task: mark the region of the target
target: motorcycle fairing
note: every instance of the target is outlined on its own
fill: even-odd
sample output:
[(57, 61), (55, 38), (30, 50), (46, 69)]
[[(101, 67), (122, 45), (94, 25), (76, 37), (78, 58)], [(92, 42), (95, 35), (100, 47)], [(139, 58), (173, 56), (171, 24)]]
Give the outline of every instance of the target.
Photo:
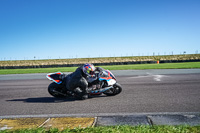
[(112, 85), (116, 83), (116, 80), (112, 79), (111, 79), (107, 81), (108, 85), (108, 86)]
[(61, 84), (62, 83), (62, 79), (61, 81), (60, 76), (64, 74), (60, 72), (55, 72), (57, 73), (51, 73), (47, 74), (47, 76), (46, 77), (50, 80), (58, 84)]
[(100, 80), (107, 80), (107, 81), (111, 79), (115, 79), (115, 78), (112, 73), (108, 70), (104, 71), (103, 71), (99, 79)]
[(105, 71), (104, 70), (100, 78), (98, 79), (101, 81), (106, 80), (108, 84), (108, 86), (112, 85), (116, 83), (116, 80), (112, 73), (108, 70)]

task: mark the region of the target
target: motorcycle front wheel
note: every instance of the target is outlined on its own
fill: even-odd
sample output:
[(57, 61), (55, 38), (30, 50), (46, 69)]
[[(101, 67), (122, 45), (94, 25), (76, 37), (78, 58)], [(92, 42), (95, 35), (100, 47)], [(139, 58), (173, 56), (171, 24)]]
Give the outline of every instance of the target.
[(109, 96), (113, 96), (118, 94), (121, 93), (122, 89), (121, 85), (118, 83), (117, 83), (112, 86), (114, 87), (104, 92), (105, 95)]
[(55, 83), (53, 82), (48, 86), (48, 90), (49, 94), (57, 98), (63, 98), (67, 96), (63, 93), (63, 86)]

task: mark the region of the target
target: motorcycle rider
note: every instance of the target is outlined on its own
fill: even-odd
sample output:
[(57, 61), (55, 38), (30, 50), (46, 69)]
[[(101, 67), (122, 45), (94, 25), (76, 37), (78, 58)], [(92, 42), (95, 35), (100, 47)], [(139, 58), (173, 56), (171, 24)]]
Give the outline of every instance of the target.
[(66, 89), (71, 90), (75, 93), (78, 94), (79, 98), (83, 100), (88, 98), (88, 83), (90, 79), (90, 83), (92, 79), (93, 80), (92, 83), (97, 83), (97, 81), (95, 75), (95, 71), (99, 73), (103, 70), (102, 68), (98, 67), (95, 68), (93, 64), (87, 64), (89, 63), (85, 64), (79, 67), (75, 70), (76, 71), (70, 74), (66, 77)]

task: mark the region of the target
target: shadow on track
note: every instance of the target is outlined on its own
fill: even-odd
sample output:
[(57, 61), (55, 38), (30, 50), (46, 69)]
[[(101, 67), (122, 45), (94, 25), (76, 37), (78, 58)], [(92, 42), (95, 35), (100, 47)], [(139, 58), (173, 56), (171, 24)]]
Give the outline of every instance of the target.
[[(5, 100), (8, 101), (15, 102), (19, 102), (34, 103), (54, 103), (69, 102), (79, 101), (83, 101), (85, 100), (80, 100), (76, 98), (70, 97), (66, 98), (62, 98), (48, 97), (38, 97), (34, 98), (29, 98), (23, 99), (19, 99)], [(103, 95), (99, 96), (92, 96), (88, 99), (102, 97), (107, 97)]]
[(38, 98), (33, 98), (19, 99), (5, 100), (8, 101), (17, 101), (15, 102), (20, 101), (30, 103), (53, 103), (68, 102), (72, 102), (78, 99), (72, 98), (61, 98), (47, 97), (36, 97)]

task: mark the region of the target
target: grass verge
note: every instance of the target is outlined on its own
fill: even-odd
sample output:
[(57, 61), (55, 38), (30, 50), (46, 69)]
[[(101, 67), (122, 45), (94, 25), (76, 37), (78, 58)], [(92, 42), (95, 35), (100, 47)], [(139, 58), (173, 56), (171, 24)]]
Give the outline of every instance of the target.
[(166, 125), (162, 126), (147, 126), (143, 125), (139, 126), (133, 126), (124, 125), (120, 126), (113, 126), (97, 127), (81, 129), (82, 128), (70, 129), (66, 129), (62, 131), (60, 131), (57, 129), (56, 128), (47, 130), (43, 128), (34, 129), (30, 129), (16, 130), (15, 131), (9, 130), (0, 131), (0, 133), (55, 133), (59, 132), (66, 133), (199, 133), (200, 131), (200, 125), (196, 126), (181, 125), (175, 126), (170, 126)]
[[(200, 62), (189, 62), (185, 63), (171, 63), (153, 64), (148, 64), (124, 65), (117, 65), (103, 66), (99, 66), (105, 69), (114, 70), (130, 70), (134, 69), (134, 70), (151, 69), (189, 69), (200, 68)], [(35, 73), (47, 73), (60, 71), (63, 72), (71, 72), (75, 71), (77, 67), (60, 67), (58, 68), (40, 68), (22, 69), (0, 69), (0, 74), (18, 74)]]
[(159, 60), (160, 61), (184, 61), (188, 60), (192, 61), (196, 60), (200, 60), (200, 54), (185, 54), (183, 55), (168, 55), (150, 56), (135, 56), (117, 57), (111, 57), (87, 58), (83, 58), (65, 59), (59, 59), (33, 60), (22, 60), (4, 61), (0, 61), (0, 68), (6, 68), (4, 69), (11, 67), (16, 69), (17, 68), (30, 67), (28, 68), (35, 66), (46, 66), (50, 67), (53, 65), (59, 66), (60, 65), (80, 64), (89, 63), (105, 63), (128, 62), (138, 62), (149, 61), (154, 62)]

